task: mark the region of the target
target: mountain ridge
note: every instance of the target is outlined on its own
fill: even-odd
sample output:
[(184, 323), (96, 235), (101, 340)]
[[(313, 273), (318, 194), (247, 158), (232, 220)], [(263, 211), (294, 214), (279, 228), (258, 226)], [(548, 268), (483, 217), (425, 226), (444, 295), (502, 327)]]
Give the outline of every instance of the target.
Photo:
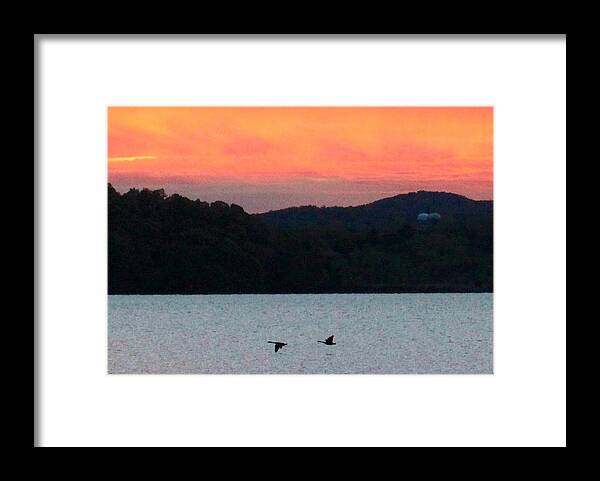
[(425, 194), (441, 195), (458, 198), (477, 203), (493, 203), (493, 200), (489, 199), (473, 199), (464, 195), (446, 191), (437, 191), (420, 190), (414, 191), (392, 195), (394, 196), (384, 197), (362, 204), (343, 206), (338, 205), (330, 206), (318, 206), (315, 204), (306, 204), (295, 206), (286, 207), (278, 209), (272, 209), (268, 211), (255, 213), (254, 215), (262, 215), (283, 210), (306, 207), (329, 208), (359, 208), (382, 202), (391, 201), (407, 197)]
[(350, 228), (354, 230), (366, 228), (396, 228), (405, 223), (415, 221), (418, 214), (424, 212), (436, 212), (441, 214), (443, 222), (456, 222), (471, 223), (484, 221), (493, 218), (493, 200), (474, 200), (462, 195), (448, 192), (425, 191), (421, 190), (375, 200), (370, 203), (345, 207), (334, 206), (330, 207), (302, 206), (273, 210), (259, 214), (252, 214), (261, 218), (269, 224), (279, 228), (288, 229), (295, 229), (309, 227), (321, 224), (329, 224), (338, 228)]

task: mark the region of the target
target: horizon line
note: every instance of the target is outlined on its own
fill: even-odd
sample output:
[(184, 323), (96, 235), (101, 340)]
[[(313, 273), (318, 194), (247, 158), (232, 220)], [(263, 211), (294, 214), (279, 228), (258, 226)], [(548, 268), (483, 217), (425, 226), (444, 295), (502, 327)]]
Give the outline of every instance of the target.
[[(247, 211), (245, 207), (236, 203), (217, 200), (211, 202), (203, 200), (199, 198), (194, 199), (185, 195), (175, 192), (169, 195), (165, 194), (167, 199), (175, 195), (184, 198), (193, 202), (197, 201), (207, 203), (211, 205), (215, 202), (223, 202), (229, 206), (234, 205), (242, 208), (248, 215), (259, 215), (272, 212), (289, 209), (306, 207), (323, 208), (347, 208), (360, 207), (384, 200), (400, 196), (414, 194), (422, 193), (449, 194), (464, 198), (473, 202), (493, 202), (493, 199), (474, 199), (462, 194), (448, 191), (441, 191), (421, 190), (408, 191), (387, 197), (379, 198), (367, 203), (354, 205), (323, 205), (319, 206), (315, 204), (309, 204), (297, 205), (268, 210), (263, 212), (257, 212), (251, 213)], [(165, 188), (154, 189), (147, 187), (130, 187), (127, 192), (119, 192), (110, 181), (106, 184), (111, 187), (120, 195), (124, 195), (133, 190), (141, 191), (145, 190), (153, 192), (162, 190), (165, 191)]]

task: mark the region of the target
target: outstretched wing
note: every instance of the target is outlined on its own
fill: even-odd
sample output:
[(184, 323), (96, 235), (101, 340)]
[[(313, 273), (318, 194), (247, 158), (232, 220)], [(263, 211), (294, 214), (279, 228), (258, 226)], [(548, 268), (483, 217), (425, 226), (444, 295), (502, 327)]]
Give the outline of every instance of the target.
[(275, 344), (275, 352), (279, 352), (277, 351), (279, 350), (284, 346), (280, 344)]
[(329, 343), (333, 342), (334, 336), (334, 335), (331, 336), (326, 339), (326, 342)]

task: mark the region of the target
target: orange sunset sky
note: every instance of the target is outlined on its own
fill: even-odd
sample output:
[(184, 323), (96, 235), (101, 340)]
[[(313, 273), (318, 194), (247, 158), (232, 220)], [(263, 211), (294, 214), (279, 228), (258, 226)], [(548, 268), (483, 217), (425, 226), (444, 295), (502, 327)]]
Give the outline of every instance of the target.
[(220, 200), (241, 205), (249, 212), (261, 212), (297, 205), (359, 205), (381, 198), (418, 190), (451, 191), (475, 199), (493, 199), (493, 107), (219, 107), (109, 107), (108, 112), (108, 178), (115, 188), (122, 192), (132, 187), (164, 188), (167, 194), (175, 193), (208, 201)]

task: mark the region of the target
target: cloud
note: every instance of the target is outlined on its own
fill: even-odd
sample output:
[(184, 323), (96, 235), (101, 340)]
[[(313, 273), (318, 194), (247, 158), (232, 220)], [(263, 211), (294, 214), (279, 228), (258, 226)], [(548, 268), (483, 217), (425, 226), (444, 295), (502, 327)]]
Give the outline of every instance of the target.
[(148, 160), (157, 159), (157, 157), (155, 156), (143, 155), (139, 156), (122, 156), (110, 157), (108, 158), (109, 162), (131, 162), (141, 160)]
[(231, 157), (246, 156), (251, 156), (264, 154), (270, 150), (272, 144), (266, 140), (258, 137), (248, 137), (246, 138), (238, 139), (224, 144), (222, 151), (226, 155)]
[(109, 108), (108, 142), (109, 178), (124, 185), (167, 187), (179, 192), (200, 192), (221, 188), (223, 192), (265, 192), (265, 203), (273, 193), (273, 208), (280, 206), (286, 193), (296, 201), (313, 199), (315, 203), (353, 203), (386, 194), (416, 189), (447, 190), (479, 198), (492, 196), (493, 170), (493, 112), (491, 108), (398, 108), (328, 107), (324, 108), (178, 107)]

